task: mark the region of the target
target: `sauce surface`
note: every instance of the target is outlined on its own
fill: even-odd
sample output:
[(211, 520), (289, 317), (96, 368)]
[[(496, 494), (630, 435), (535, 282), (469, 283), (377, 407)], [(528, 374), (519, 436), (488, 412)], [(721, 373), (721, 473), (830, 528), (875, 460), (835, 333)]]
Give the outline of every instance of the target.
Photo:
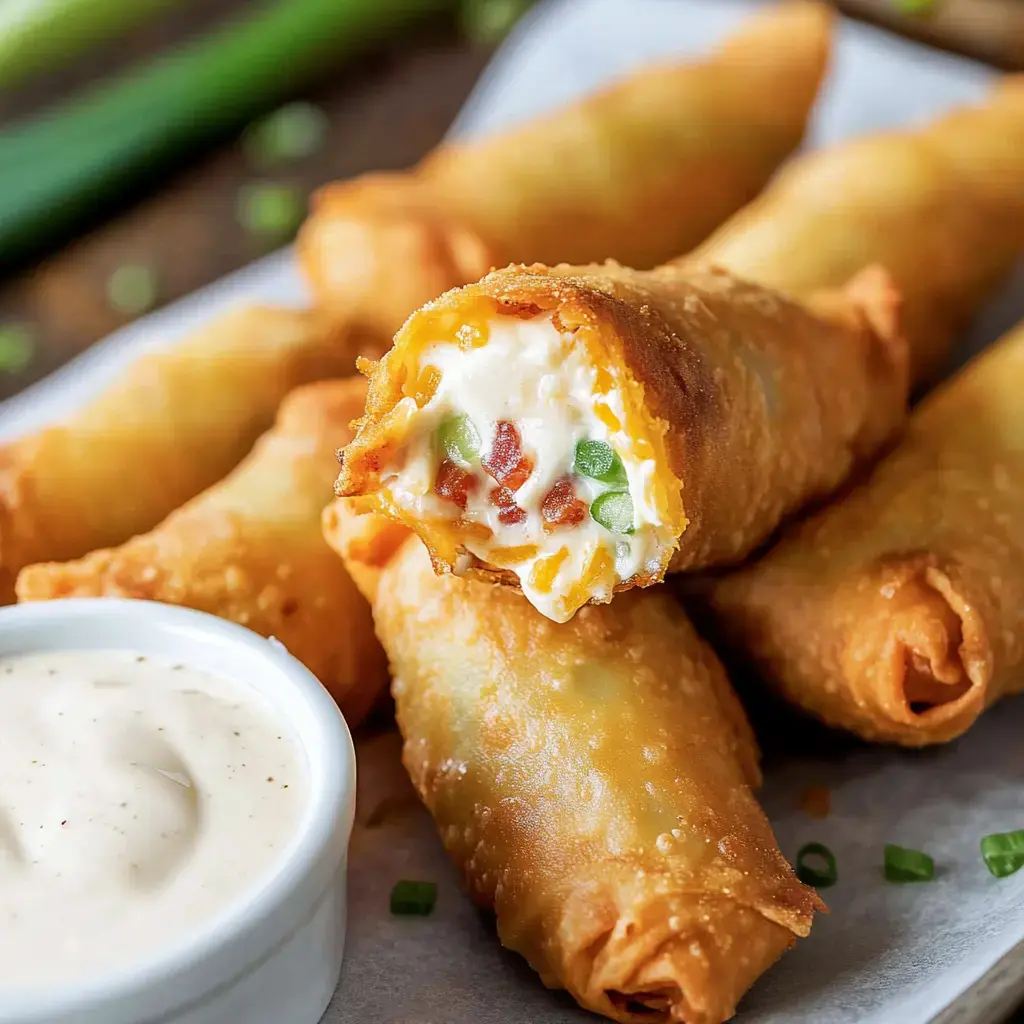
[(0, 659), (0, 988), (72, 982), (95, 972), (123, 968), (188, 938), (268, 876), (295, 836), (307, 803), (306, 766), (296, 737), (274, 717), (274, 710), (256, 691), (185, 665), (120, 651), (81, 651), (37, 654)]

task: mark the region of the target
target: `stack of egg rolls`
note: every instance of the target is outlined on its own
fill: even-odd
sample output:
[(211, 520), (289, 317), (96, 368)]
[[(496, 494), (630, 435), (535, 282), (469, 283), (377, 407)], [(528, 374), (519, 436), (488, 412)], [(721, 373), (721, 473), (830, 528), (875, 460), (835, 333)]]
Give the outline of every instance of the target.
[(443, 145), (409, 173), (371, 175), (321, 190), (299, 240), (300, 257), (319, 305), (347, 323), (388, 341), (413, 310), (450, 288), (475, 280), (494, 267), (522, 261), (582, 263), (614, 258), (637, 267), (651, 267), (691, 248), (756, 194), (801, 140), (828, 59), (832, 15), (827, 5), (809, 0), (789, 0), (754, 17), (715, 54), (703, 61), (648, 69), (565, 109), (485, 140)]
[(369, 515), (349, 534), (351, 516), (335, 506), (324, 518), (328, 540), (345, 555), (372, 602), (378, 632), (390, 659), (404, 762), (478, 904), (494, 910), (502, 943), (525, 956), (547, 985), (565, 988), (585, 1007), (621, 1022), (683, 1021), (700, 1024), (727, 1020), (747, 987), (799, 937), (807, 934), (820, 900), (795, 878), (750, 790), (760, 779), (756, 742), (720, 665), (666, 590), (626, 594), (611, 605), (584, 609), (570, 624), (552, 624), (513, 591), (433, 573), (425, 548), (402, 528)]
[(864, 483), (838, 503), (798, 527), (760, 562), (715, 584), (710, 599), (718, 623), (731, 646), (744, 650), (785, 697), (831, 725), (845, 728), (869, 740), (916, 746), (947, 741), (963, 733), (987, 706), (1024, 685), (1024, 332), (1022, 325), (923, 401), (912, 417), (906, 438)]
[(904, 422), (907, 385), (905, 348), (896, 326), (895, 297), (883, 270), (868, 270), (843, 291), (794, 300), (726, 274), (671, 265), (644, 273), (610, 264), (586, 267), (511, 267), (439, 298), (409, 319), (389, 353), (372, 368), (366, 415), (345, 454), (336, 493), (361, 497), (361, 506), (407, 524), (423, 538), (439, 571), (474, 571), (520, 587), (545, 615), (563, 622), (589, 601), (610, 601), (614, 592), (658, 582), (667, 572), (736, 562), (765, 540), (787, 515), (831, 491), (890, 440)]
[(954, 111), (917, 130), (892, 131), (857, 139), (796, 158), (752, 204), (735, 216), (687, 258), (687, 262), (720, 264), (741, 276), (794, 295), (840, 285), (866, 265), (880, 263), (892, 274), (903, 301), (901, 322), (911, 353), (912, 377), (928, 383), (942, 367), (952, 343), (989, 291), (1006, 275), (1024, 248), (1024, 76), (1011, 76), (997, 86), (985, 104)]
[(221, 481), (182, 506), (153, 529), (115, 548), (97, 550), (75, 562), (34, 564), (23, 569), (17, 578), (17, 597), (22, 601), (75, 597), (113, 596), (153, 600), (195, 608), (241, 623), (263, 635), (276, 637), (322, 681), (354, 728), (387, 686), (386, 661), (374, 634), (370, 609), (323, 538), (319, 520), (337, 470), (335, 448), (350, 435), (349, 424), (362, 408), (367, 387), (361, 378), (314, 383), (295, 390), (282, 403), (276, 422), (241, 463)]

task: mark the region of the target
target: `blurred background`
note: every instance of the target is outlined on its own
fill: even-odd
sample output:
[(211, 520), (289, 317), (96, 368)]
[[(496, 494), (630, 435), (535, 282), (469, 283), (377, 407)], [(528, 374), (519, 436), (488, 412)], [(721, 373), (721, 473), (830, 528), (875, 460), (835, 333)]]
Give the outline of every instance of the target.
[[(304, 216), (310, 194), (320, 184), (369, 170), (408, 167), (440, 140), (497, 45), (532, 5), (532, 0), (0, 0), (0, 400), (39, 379), (111, 331), (289, 242)], [(1006, 69), (1024, 69), (1024, 0), (838, 0), (845, 13)]]

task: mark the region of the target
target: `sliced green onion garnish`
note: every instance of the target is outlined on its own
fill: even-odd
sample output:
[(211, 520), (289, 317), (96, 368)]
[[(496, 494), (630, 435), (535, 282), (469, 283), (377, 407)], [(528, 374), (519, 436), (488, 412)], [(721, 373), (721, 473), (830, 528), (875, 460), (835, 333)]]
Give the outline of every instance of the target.
[(922, 15), (930, 13), (935, 7), (937, 0), (894, 0), (894, 5), (898, 12), (905, 15)]
[(431, 913), (436, 903), (437, 895), (437, 886), (434, 882), (401, 880), (394, 885), (390, 898), (390, 910), (393, 915), (416, 915), (425, 916)]
[(438, 429), (438, 439), (447, 457), (457, 464), (465, 466), (470, 465), (478, 458), (481, 447), (481, 439), (471, 420), (464, 414), (445, 420)]
[(302, 222), (306, 206), (305, 197), (299, 189), (286, 185), (267, 183), (247, 185), (239, 192), (237, 212), (240, 223), (252, 234), (274, 242), (283, 242), (292, 236)]
[(893, 882), (913, 882), (934, 880), (934, 860), (924, 852), (906, 848), (893, 844), (886, 844), (884, 848), (884, 871), (886, 880)]
[(819, 843), (808, 843), (798, 851), (796, 862), (796, 874), (801, 881), (817, 888), (826, 888), (836, 884), (838, 877), (836, 858), (827, 846)]
[(25, 324), (10, 323), (0, 325), (0, 372), (9, 373), (16, 373), (26, 368), (32, 360), (35, 349), (35, 339), (31, 330)]
[(600, 525), (613, 533), (626, 534), (632, 533), (634, 529), (633, 521), (634, 511), (632, 499), (627, 492), (619, 491), (609, 491), (599, 496), (593, 502), (590, 510), (592, 518)]
[(471, 42), (489, 46), (495, 45), (503, 39), (518, 20), (532, 4), (532, 0), (463, 0), (460, 19), (463, 31)]
[(602, 441), (586, 440), (576, 443), (574, 462), (574, 472), (584, 476), (614, 485), (624, 486), (627, 482), (627, 476), (620, 458), (608, 444)]
[(259, 169), (271, 168), (309, 156), (321, 148), (329, 128), (329, 121), (326, 115), (319, 107), (307, 102), (295, 102), (286, 105), (248, 127), (243, 135), (243, 147), (250, 162)]
[(129, 316), (138, 315), (152, 308), (157, 298), (157, 283), (155, 274), (151, 268), (143, 265), (127, 264), (119, 267), (113, 272), (107, 282), (107, 298), (112, 308), (121, 313)]
[(1024, 866), (1024, 830), (1017, 830), (1012, 832), (987, 835), (981, 839), (980, 846), (982, 857), (991, 874), (997, 877), (1006, 877), (1013, 874)]

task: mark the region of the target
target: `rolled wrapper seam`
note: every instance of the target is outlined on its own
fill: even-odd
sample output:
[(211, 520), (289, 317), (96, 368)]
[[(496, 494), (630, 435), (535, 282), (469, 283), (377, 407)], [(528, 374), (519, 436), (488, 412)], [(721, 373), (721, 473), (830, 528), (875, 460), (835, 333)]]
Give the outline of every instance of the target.
[[(587, 609), (566, 625), (547, 621), (512, 591), (433, 574), (423, 546), (411, 538), (394, 550), (394, 527), (375, 516), (355, 517), (350, 503), (341, 502), (326, 520), (328, 541), (351, 561), (353, 551), (381, 556), (371, 590), (376, 627), (391, 662), (398, 719), (405, 741), (403, 759), (474, 899), (495, 911), (502, 943), (524, 955), (550, 987), (565, 987), (584, 1006), (618, 1021), (717, 1024), (731, 1017), (744, 991), (799, 936), (806, 935), (820, 900), (795, 879), (749, 789), (760, 777), (754, 738), (720, 665), (666, 591), (627, 595), (611, 606)], [(371, 536), (378, 527), (388, 535), (380, 545)]]
[(786, 698), (834, 726), (849, 729), (865, 739), (917, 746), (948, 741), (963, 733), (985, 708), (1004, 695), (1024, 689), (1020, 668), (1024, 660), (1024, 531), (1024, 413), (1019, 394), (1024, 375), (1024, 331), (1018, 330), (969, 365), (915, 410), (906, 439), (844, 500), (790, 531), (761, 561), (711, 585), (709, 599), (719, 627), (732, 648), (745, 653)]
[[(534, 439), (524, 433), (524, 458), (543, 461), (544, 426), (580, 404), (566, 368), (589, 381), (585, 394), (628, 466), (641, 467), (628, 479), (632, 506), (650, 509), (647, 522), (630, 527), (639, 555), (625, 576), (603, 551), (612, 541), (602, 533), (561, 578), (565, 600), (545, 608), (527, 586), (529, 599), (561, 622), (586, 602), (610, 600), (613, 592), (656, 582), (669, 572), (737, 562), (766, 539), (786, 516), (833, 491), (852, 471), (886, 445), (904, 423), (907, 382), (906, 348), (896, 328), (896, 297), (883, 270), (871, 267), (841, 292), (819, 294), (799, 303), (716, 270), (696, 271), (673, 265), (643, 273), (609, 263), (598, 267), (511, 267), (441, 297), (411, 317), (382, 361), (367, 365), (371, 380), (366, 414), (345, 453), (336, 491), (341, 496), (365, 496), (361, 508), (386, 514), (415, 530), (427, 544), (437, 571), (470, 570), (520, 585), (573, 531), (532, 525), (529, 504), (522, 509), (525, 526), (488, 525), (428, 495), (430, 480), (414, 494), (406, 470), (427, 426), (472, 396), (446, 392), (445, 375), (470, 364), (497, 336), (544, 327), (561, 335), (560, 346), (537, 385), (519, 378), (517, 365), (499, 369), (484, 447), (505, 414), (542, 425)], [(562, 471), (578, 491), (581, 483), (572, 463), (572, 444), (586, 437), (583, 419), (568, 423)], [(532, 410), (522, 404), (540, 390), (553, 396)], [(524, 567), (521, 552), (530, 541), (538, 553)], [(574, 522), (587, 529), (591, 519), (578, 512)], [(522, 348), (522, 364), (532, 365), (532, 353)]]

